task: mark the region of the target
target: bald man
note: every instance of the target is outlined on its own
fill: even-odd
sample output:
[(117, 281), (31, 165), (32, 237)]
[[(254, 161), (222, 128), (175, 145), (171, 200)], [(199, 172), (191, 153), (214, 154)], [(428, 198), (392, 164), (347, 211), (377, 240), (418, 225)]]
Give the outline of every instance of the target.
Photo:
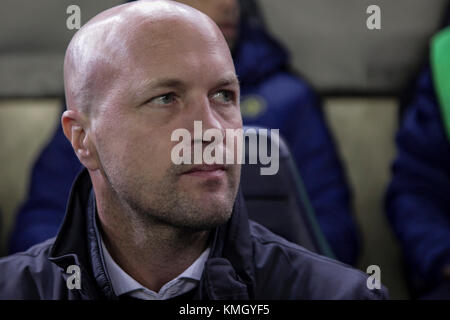
[[(142, 1), (112, 8), (95, 17), (76, 34), (67, 49), (64, 68), (65, 90), (68, 110), (62, 116), (63, 131), (85, 169), (74, 182), (64, 222), (56, 238), (33, 247), (26, 252), (0, 259), (0, 298), (15, 299), (343, 299), (375, 299), (387, 297), (384, 289), (367, 289), (367, 275), (335, 261), (314, 254), (277, 236), (258, 224), (248, 220), (241, 198), (238, 194), (240, 168), (239, 164), (215, 165), (175, 165), (171, 158), (171, 151), (176, 143), (170, 138), (174, 131), (182, 127), (193, 134), (195, 121), (201, 121), (203, 129), (234, 130), (243, 128), (239, 105), (239, 85), (228, 46), (221, 32), (212, 20), (199, 11), (179, 3), (164, 1)], [(205, 142), (197, 139), (191, 142), (203, 146)]]

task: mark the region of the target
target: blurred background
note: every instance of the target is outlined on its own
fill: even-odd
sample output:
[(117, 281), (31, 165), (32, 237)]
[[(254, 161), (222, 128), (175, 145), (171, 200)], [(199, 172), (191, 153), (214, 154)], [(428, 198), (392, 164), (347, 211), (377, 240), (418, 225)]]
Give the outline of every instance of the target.
[[(407, 88), (426, 58), (430, 37), (441, 25), (448, 1), (443, 0), (258, 0), (269, 31), (290, 51), (294, 69), (308, 80), (323, 99), (326, 118), (333, 133), (353, 191), (353, 204), (363, 239), (362, 253), (358, 266), (365, 271), (368, 266), (374, 264), (381, 266), (382, 281), (390, 290), (391, 297), (400, 299), (409, 297), (402, 275), (399, 247), (387, 222), (383, 207), (384, 194), (390, 178), (390, 167), (395, 154), (395, 134), (398, 126), (399, 104), (402, 92)], [(32, 164), (58, 124), (63, 93), (62, 68), (65, 49), (76, 30), (67, 30), (66, 23), (68, 5), (77, 4), (81, 9), (81, 24), (85, 23), (97, 13), (122, 2), (115, 0), (2, 0), (0, 15), (0, 207), (2, 213), (0, 255), (6, 254), (7, 241), (15, 214), (26, 193)], [(367, 6), (375, 4), (381, 7), (381, 30), (367, 30)]]

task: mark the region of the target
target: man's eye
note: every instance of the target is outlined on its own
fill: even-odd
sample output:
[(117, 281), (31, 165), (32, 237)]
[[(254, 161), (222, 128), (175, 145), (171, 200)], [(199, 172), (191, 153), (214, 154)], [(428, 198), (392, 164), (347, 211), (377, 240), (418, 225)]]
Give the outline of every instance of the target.
[(213, 99), (217, 100), (222, 103), (228, 103), (233, 101), (234, 99), (234, 92), (233, 92), (229, 90), (221, 90), (213, 95)]
[(175, 99), (175, 94), (173, 93), (169, 93), (151, 99), (150, 102), (155, 104), (162, 105), (167, 105), (173, 103)]

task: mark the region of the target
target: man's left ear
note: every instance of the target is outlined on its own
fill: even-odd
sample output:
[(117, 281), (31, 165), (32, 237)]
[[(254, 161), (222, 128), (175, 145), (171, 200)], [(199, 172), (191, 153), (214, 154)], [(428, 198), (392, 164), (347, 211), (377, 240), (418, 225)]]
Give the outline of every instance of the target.
[(95, 147), (90, 138), (90, 133), (87, 127), (87, 120), (85, 116), (76, 110), (67, 110), (62, 114), (61, 122), (64, 133), (66, 137), (70, 142), (78, 158), (83, 165), (91, 171), (96, 170), (99, 168)]

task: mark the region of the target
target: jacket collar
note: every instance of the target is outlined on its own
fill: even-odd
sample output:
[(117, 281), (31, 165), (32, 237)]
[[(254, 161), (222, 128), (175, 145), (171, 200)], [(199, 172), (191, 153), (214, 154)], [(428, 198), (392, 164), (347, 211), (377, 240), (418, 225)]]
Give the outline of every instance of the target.
[(98, 258), (98, 250), (91, 250), (90, 239), (92, 242), (92, 223), (89, 219), (88, 213), (92, 207), (91, 203), (92, 197), (92, 186), (88, 172), (85, 168), (79, 174), (73, 183), (66, 208), (66, 213), (63, 221), (49, 254), (49, 260), (54, 263), (65, 271), (71, 265), (76, 265), (80, 267), (81, 273), (81, 295), (91, 299), (101, 298), (101, 293), (93, 280), (96, 278), (92, 267), (92, 258)]
[(253, 262), (253, 248), (251, 240), (247, 213), (241, 190), (239, 190), (238, 195), (234, 204), (232, 215), (228, 222), (217, 228), (214, 232), (212, 248), (210, 255), (206, 263), (199, 289), (195, 298), (197, 299), (224, 300), (244, 300), (253, 298), (255, 289), (254, 283), (255, 273)]
[[(78, 265), (81, 270), (81, 295), (91, 299), (117, 299), (112, 289), (106, 270), (101, 249), (100, 234), (97, 225), (95, 210), (95, 198), (88, 172), (85, 168), (77, 177), (72, 187), (68, 202), (64, 220), (49, 254), (49, 259), (65, 271), (69, 265)], [(240, 189), (234, 206), (232, 215), (228, 222), (215, 229), (212, 236), (213, 242), (195, 298), (200, 299), (247, 299), (254, 296), (254, 283), (253, 248), (250, 237), (248, 219), (242, 194)]]

